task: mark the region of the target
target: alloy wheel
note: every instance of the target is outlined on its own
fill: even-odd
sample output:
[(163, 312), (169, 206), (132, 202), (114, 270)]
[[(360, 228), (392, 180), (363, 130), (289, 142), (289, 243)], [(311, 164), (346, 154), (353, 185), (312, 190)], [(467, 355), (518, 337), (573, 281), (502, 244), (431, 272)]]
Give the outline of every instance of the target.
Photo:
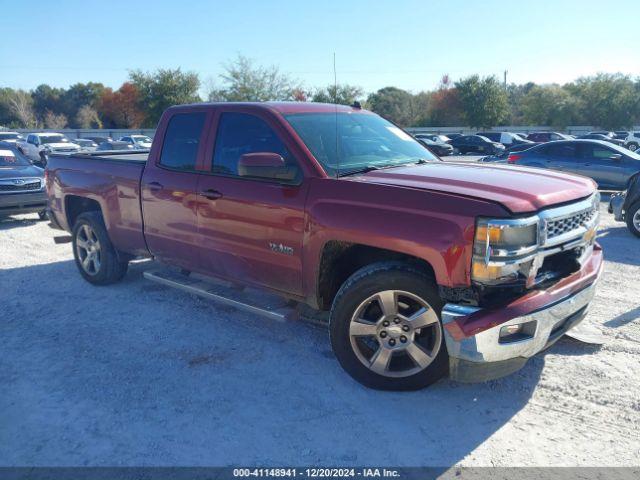
[(76, 249), (79, 261), (81, 266), (86, 273), (90, 275), (95, 275), (99, 272), (101, 263), (101, 247), (97, 236), (93, 229), (88, 225), (84, 223), (78, 231), (76, 238)]
[(442, 329), (437, 314), (425, 300), (409, 292), (394, 290), (387, 290), (370, 296), (357, 307), (350, 321), (349, 333), (352, 349), (361, 363), (374, 372), (385, 377), (406, 377), (423, 371), (434, 361), (442, 345)]

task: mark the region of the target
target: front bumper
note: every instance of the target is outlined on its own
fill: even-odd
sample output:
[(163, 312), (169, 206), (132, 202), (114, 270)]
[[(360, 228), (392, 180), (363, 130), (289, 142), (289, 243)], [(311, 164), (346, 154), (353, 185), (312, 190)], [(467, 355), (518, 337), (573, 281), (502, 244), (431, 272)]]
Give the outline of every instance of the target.
[[(545, 290), (534, 291), (499, 309), (492, 310), (446, 303), (442, 313), (446, 344), (450, 358), (450, 375), (452, 379), (464, 382), (477, 382), (498, 378), (519, 370), (529, 358), (550, 346), (569, 330), (580, 323), (587, 314), (588, 307), (595, 294), (596, 283), (603, 269), (602, 250), (598, 247), (580, 270)], [(528, 323), (527, 333), (516, 339), (501, 338), (500, 332), (503, 327)]]
[(42, 191), (26, 193), (22, 193), (0, 194), (0, 215), (8, 215), (38, 212), (45, 210), (47, 203), (47, 198), (46, 191), (42, 190)]

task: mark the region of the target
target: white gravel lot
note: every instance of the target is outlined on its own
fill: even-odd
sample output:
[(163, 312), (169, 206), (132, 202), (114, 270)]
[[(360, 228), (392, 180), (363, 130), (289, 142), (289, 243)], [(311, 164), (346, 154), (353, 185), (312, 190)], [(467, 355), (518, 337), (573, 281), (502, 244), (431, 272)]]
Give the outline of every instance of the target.
[(172, 466), (285, 465), (502, 466), (553, 466), (640, 465), (640, 241), (607, 214), (603, 203), (602, 242), (608, 263), (589, 318), (607, 337), (607, 345), (596, 348), (565, 338), (544, 355), (534, 357), (522, 371), (505, 379), (474, 385), (457, 384), (447, 380), (420, 392), (402, 393), (365, 390), (342, 371), (331, 352), (327, 332), (300, 322), (281, 323), (251, 316), (143, 280), (141, 273), (149, 264), (136, 264), (120, 285), (98, 288), (83, 281), (73, 265), (70, 244), (54, 245), (54, 231), (34, 216), (15, 217), (0, 224), (0, 466), (153, 465)]

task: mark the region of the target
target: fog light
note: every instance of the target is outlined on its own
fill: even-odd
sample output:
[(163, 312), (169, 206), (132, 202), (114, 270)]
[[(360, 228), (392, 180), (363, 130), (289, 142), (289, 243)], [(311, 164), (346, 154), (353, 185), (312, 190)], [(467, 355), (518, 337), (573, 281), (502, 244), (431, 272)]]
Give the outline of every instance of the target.
[(501, 328), (499, 334), (499, 343), (506, 343), (530, 339), (535, 335), (536, 325), (536, 321), (532, 321), (524, 323), (508, 325)]

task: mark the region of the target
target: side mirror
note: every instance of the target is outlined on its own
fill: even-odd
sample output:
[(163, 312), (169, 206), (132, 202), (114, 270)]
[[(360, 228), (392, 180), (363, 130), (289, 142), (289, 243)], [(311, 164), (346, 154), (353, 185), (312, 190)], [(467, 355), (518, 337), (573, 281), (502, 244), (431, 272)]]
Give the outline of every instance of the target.
[(256, 152), (242, 155), (239, 161), (238, 168), (238, 174), (242, 177), (249, 177), (267, 179), (282, 181), (291, 181), (295, 179), (298, 172), (298, 168), (294, 166), (287, 166), (284, 159), (278, 153), (264, 152)]
[(612, 160), (617, 162), (621, 160), (622, 159), (622, 155), (620, 154), (614, 154), (609, 157)]

